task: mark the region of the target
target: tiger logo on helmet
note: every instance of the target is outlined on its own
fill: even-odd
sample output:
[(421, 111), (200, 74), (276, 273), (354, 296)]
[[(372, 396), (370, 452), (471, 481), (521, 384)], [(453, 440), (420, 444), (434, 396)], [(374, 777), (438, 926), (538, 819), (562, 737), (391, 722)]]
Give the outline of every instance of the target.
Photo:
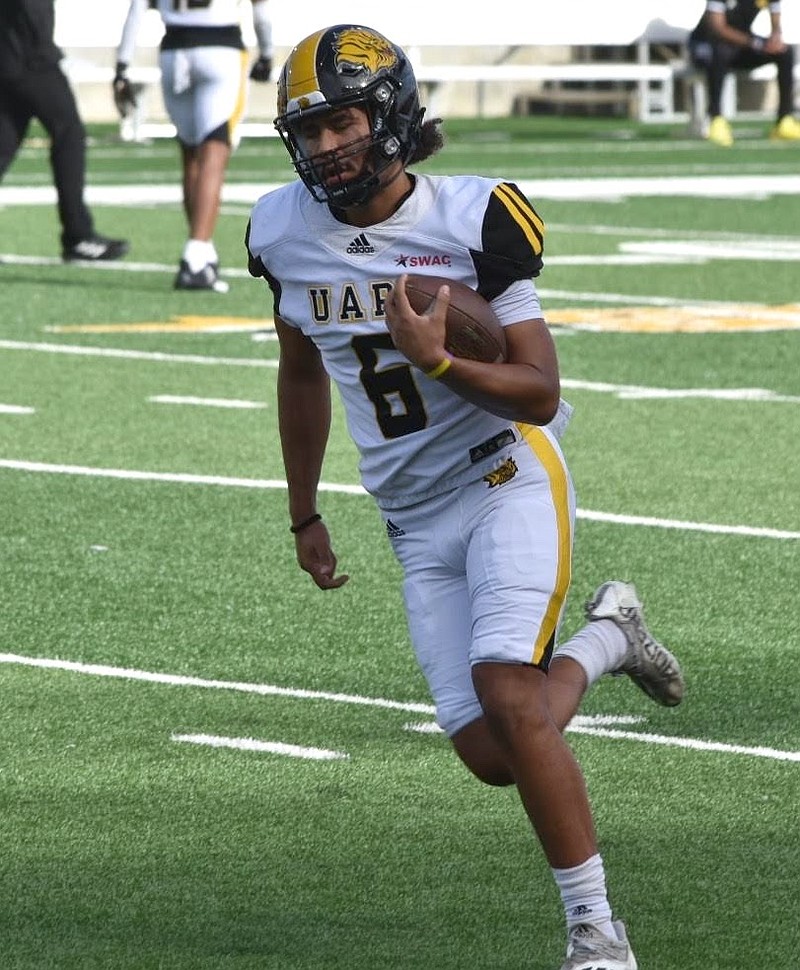
[(346, 29), (337, 35), (334, 61), (337, 71), (341, 74), (351, 74), (366, 70), (371, 74), (375, 74), (381, 69), (390, 69), (398, 63), (398, 56), (394, 47), (385, 37), (365, 28), (354, 27)]

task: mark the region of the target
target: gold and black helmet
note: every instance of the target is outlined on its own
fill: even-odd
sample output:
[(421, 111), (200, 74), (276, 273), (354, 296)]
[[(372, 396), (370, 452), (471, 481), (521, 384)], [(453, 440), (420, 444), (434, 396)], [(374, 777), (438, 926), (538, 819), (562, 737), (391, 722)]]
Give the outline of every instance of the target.
[[(364, 204), (379, 190), (381, 172), (398, 160), (408, 162), (418, 144), (424, 109), (420, 108), (418, 87), (411, 64), (402, 49), (371, 28), (347, 23), (322, 29), (307, 37), (294, 48), (284, 66), (278, 82), (278, 114), (275, 123), (300, 177), (316, 199), (340, 207)], [(371, 131), (369, 172), (347, 182), (323, 182), (319, 174), (323, 162), (330, 167), (330, 153), (317, 157), (306, 154), (297, 133), (298, 123), (314, 115), (351, 106), (363, 107), (369, 116)]]

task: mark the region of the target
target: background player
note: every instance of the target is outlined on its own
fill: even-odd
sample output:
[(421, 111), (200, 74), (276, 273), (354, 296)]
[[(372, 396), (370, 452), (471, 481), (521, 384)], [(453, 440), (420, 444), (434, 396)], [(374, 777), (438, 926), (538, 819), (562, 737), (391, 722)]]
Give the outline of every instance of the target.
[[(189, 232), (174, 285), (176, 289), (226, 291), (228, 285), (219, 279), (219, 259), (213, 240), (228, 161), (237, 140), (236, 128), (245, 111), (248, 60), (241, 30), (242, 7), (239, 0), (207, 0), (187, 5), (168, 0), (131, 0), (117, 55), (116, 75), (113, 84), (115, 103), (122, 114), (135, 100), (135, 93), (126, 73), (133, 56), (140, 19), (149, 6), (157, 7), (166, 28), (160, 47), (163, 102), (176, 130), (181, 153), (183, 202)], [(251, 73), (256, 81), (269, 81), (273, 54), (271, 26), (266, 0), (252, 0), (253, 21), (260, 53)]]

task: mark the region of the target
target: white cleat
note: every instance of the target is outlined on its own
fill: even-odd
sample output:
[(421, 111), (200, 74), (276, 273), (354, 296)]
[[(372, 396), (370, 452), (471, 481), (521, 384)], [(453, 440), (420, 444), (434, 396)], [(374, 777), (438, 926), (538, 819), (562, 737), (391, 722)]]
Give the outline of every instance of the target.
[(617, 935), (617, 940), (608, 939), (597, 927), (590, 924), (580, 924), (573, 927), (569, 933), (566, 963), (562, 965), (561, 970), (638, 970), (638, 965), (627, 938), (624, 923), (617, 921), (612, 924)]
[(628, 642), (628, 646), (624, 662), (615, 674), (626, 674), (646, 693), (657, 702), (665, 706), (676, 706), (682, 701), (685, 685), (679, 663), (672, 653), (655, 640), (645, 624), (642, 604), (633, 585), (619, 581), (610, 581), (601, 585), (586, 606), (586, 616), (589, 621), (608, 619), (615, 623), (624, 633)]

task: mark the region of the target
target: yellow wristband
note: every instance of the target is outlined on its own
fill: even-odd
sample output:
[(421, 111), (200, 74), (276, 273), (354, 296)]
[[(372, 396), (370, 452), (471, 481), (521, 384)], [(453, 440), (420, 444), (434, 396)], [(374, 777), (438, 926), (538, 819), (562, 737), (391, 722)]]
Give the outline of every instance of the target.
[(438, 380), (445, 374), (452, 364), (453, 356), (446, 352), (447, 356), (435, 367), (431, 370), (425, 373), (426, 377), (433, 380)]

